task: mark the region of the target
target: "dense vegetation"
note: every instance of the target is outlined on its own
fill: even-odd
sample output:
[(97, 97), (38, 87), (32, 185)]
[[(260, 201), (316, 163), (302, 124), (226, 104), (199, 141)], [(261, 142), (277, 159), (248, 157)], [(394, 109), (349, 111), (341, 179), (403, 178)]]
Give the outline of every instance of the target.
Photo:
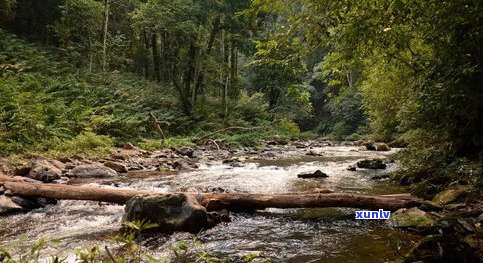
[[(270, 136), (281, 130), (286, 134), (309, 130), (338, 139), (360, 139), (361, 135), (410, 147), (404, 157), (406, 170), (417, 181), (428, 179), (449, 182), (453, 173), (474, 176), (481, 161), (483, 122), (482, 22), (483, 10), (481, 1), (322, 1), (233, 1), (159, 0), (137, 1), (54, 0), (41, 2), (26, 0), (1, 0), (0, 7), (2, 31), (0, 36), (0, 151), (3, 155), (32, 151), (42, 151), (80, 144), (108, 147), (114, 143), (129, 141), (137, 142), (159, 136), (147, 116), (152, 111), (169, 137), (199, 134), (229, 126), (266, 127)], [(252, 144), (251, 136), (263, 138), (258, 131), (248, 135), (239, 135), (241, 144)]]

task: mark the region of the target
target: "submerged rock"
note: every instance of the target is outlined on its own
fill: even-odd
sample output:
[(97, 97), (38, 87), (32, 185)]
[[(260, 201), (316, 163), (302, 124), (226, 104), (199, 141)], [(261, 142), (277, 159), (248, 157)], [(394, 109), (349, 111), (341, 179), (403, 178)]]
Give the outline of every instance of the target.
[(379, 159), (368, 159), (364, 160), (357, 162), (357, 166), (358, 168), (373, 169), (384, 169), (387, 167), (383, 160)]
[(316, 172), (310, 173), (302, 173), (297, 175), (298, 178), (325, 178), (330, 177), (327, 174), (319, 170), (314, 171)]
[(73, 176), (76, 177), (82, 178), (103, 177), (112, 177), (117, 176), (117, 172), (114, 170), (110, 168), (100, 164), (83, 164), (85, 165), (80, 165), (71, 170)]
[(206, 209), (198, 203), (194, 196), (179, 193), (177, 194), (171, 194), (147, 196), (136, 196), (132, 198), (126, 203), (123, 221), (145, 220), (158, 226), (149, 231), (157, 231), (167, 233), (171, 233), (177, 231), (182, 231), (196, 233), (203, 229), (207, 228), (210, 224)]

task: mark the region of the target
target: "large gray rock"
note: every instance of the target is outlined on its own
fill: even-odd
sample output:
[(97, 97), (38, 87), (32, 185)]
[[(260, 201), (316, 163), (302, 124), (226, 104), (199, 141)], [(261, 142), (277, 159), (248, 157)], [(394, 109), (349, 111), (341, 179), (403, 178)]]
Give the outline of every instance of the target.
[(117, 176), (117, 172), (114, 170), (101, 164), (84, 164), (78, 166), (71, 170), (72, 175), (75, 177), (83, 178), (104, 177), (112, 177)]
[(55, 180), (59, 179), (62, 174), (62, 170), (54, 164), (46, 160), (38, 160), (34, 162), (33, 162), (30, 170), (28, 176), (29, 178), (41, 181), (45, 183), (49, 183)]
[(123, 221), (129, 221), (142, 220), (157, 224), (157, 228), (149, 229), (152, 230), (167, 233), (171, 233), (177, 231), (182, 231), (196, 233), (210, 226), (206, 209), (198, 203), (194, 196), (179, 193), (177, 194), (168, 194), (148, 196), (136, 196), (132, 198), (126, 203)]

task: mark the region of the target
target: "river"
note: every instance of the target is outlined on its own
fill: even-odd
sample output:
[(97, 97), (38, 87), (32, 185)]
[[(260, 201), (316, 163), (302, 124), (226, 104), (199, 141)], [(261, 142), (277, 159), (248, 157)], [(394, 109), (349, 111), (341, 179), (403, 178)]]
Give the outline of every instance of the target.
[[(153, 255), (161, 257), (170, 257), (172, 244), (181, 240), (191, 244), (195, 236), (203, 245), (203, 249), (219, 256), (243, 255), (257, 253), (278, 262), (327, 262), (331, 263), (370, 262), (383, 262), (396, 258), (396, 250), (401, 249), (404, 253), (418, 237), (393, 228), (388, 220), (354, 220), (355, 209), (341, 208), (320, 208), (316, 209), (268, 209), (251, 214), (245, 213), (230, 213), (231, 222), (224, 223), (195, 235), (180, 233), (168, 236), (158, 235), (147, 238), (142, 243)], [(110, 182), (86, 181), (85, 184), (135, 189), (143, 189), (163, 192), (220, 188), (229, 192), (272, 193), (300, 192), (317, 188), (332, 189), (338, 192), (345, 192), (367, 194), (389, 194), (404, 193), (405, 189), (388, 181), (371, 180), (373, 176), (389, 173), (397, 168), (396, 163), (390, 163), (386, 170), (366, 170), (348, 171), (347, 167), (361, 159), (387, 156), (395, 152), (377, 152), (363, 151), (355, 147), (343, 146), (314, 148), (323, 156), (307, 156), (302, 154), (300, 150), (285, 150), (279, 159), (247, 159), (240, 168), (223, 164), (219, 161), (204, 162), (194, 171), (162, 176), (152, 172), (134, 176), (129, 175)], [(41, 238), (56, 238), (62, 241), (45, 252), (64, 254), (68, 260), (73, 259), (71, 250), (81, 247), (88, 248), (94, 245), (113, 245), (110, 236), (114, 235), (119, 228), (123, 212), (123, 206), (85, 201), (60, 201), (58, 205), (53, 205), (21, 214), (0, 217), (0, 243), (4, 246), (16, 247), (29, 244), (34, 240)], [(297, 174), (304, 172), (313, 172), (319, 168), (330, 176), (324, 179), (297, 179)]]

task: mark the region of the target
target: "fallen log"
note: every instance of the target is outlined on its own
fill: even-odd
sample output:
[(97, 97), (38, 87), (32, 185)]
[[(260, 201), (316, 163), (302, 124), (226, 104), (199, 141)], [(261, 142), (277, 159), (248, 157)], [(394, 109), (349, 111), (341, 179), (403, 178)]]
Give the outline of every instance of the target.
[(57, 184), (36, 184), (20, 182), (6, 181), (8, 182), (0, 182), (5, 188), (11, 191), (13, 195), (32, 197), (42, 197), (59, 200), (85, 200), (123, 204), (127, 202), (131, 197), (138, 195), (147, 195), (152, 194), (155, 192), (141, 190), (119, 189), (102, 188), (90, 186), (77, 186)]
[[(424, 201), (408, 194), (396, 195), (376, 196), (362, 195), (347, 193), (331, 193), (329, 190), (317, 193), (306, 193), (296, 194), (292, 193), (282, 194), (261, 194), (239, 193), (184, 193), (195, 196), (199, 203), (209, 211), (214, 211), (223, 209), (234, 210), (252, 210), (270, 208), (304, 208), (327, 207), (346, 207), (366, 209), (375, 209), (396, 210), (402, 208), (420, 206)], [(122, 204), (126, 203), (129, 199), (137, 195), (166, 195), (166, 193), (159, 193), (151, 191), (140, 190), (120, 189), (103, 188), (90, 186), (77, 186), (54, 184), (37, 184), (7, 181), (0, 183), (4, 188), (9, 190), (15, 195), (41, 197), (60, 200), (66, 199), (71, 200), (86, 200), (117, 203)]]
[(333, 207), (345, 207), (365, 209), (381, 209), (394, 211), (403, 208), (418, 206), (422, 204), (422, 200), (409, 195), (387, 196), (373, 196), (344, 193), (303, 194), (299, 195), (287, 194), (253, 194), (231, 193), (210, 193), (203, 194), (201, 200), (198, 198), (200, 204), (206, 207), (208, 211), (213, 211), (225, 209), (230, 210), (256, 210), (268, 208), (310, 208)]

